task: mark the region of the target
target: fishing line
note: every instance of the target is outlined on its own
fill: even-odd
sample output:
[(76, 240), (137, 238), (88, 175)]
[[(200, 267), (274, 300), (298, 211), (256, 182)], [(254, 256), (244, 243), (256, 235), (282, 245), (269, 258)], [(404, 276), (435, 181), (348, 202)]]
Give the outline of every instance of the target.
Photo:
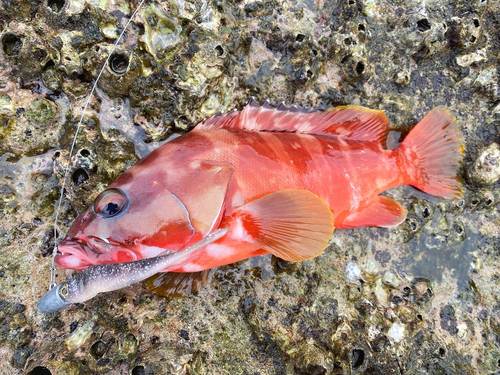
[(97, 77), (94, 82), (91, 90), (87, 98), (80, 117), (70, 149), (68, 160), (63, 176), (60, 196), (56, 207), (53, 230), (54, 240), (54, 247), (52, 252), (51, 273), (49, 288), (50, 291), (56, 285), (56, 272), (55, 259), (58, 249), (58, 219), (62, 204), (67, 177), (69, 171), (71, 158), (73, 154), (76, 143), (77, 137), (82, 126), (85, 113), (90, 104), (90, 100), (94, 93), (97, 87), (97, 84), (106, 67), (109, 62), (110, 57), (116, 49), (118, 45), (121, 41), (128, 27), (146, 0), (141, 0), (139, 4), (125, 25), (118, 38), (113, 45)]

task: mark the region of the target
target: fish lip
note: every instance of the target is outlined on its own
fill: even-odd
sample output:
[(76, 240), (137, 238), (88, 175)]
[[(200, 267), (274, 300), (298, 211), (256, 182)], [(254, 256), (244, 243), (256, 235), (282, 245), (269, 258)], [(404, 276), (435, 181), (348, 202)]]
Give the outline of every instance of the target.
[(102, 238), (97, 236), (90, 236), (85, 239), (86, 245), (97, 254), (106, 254), (114, 250), (125, 248), (123, 246), (115, 241), (107, 239)]
[(96, 236), (90, 236), (86, 238), (81, 237), (67, 238), (60, 242), (58, 246), (58, 254), (64, 255), (68, 254), (76, 255), (73, 250), (76, 248), (81, 252), (87, 252), (88, 249), (93, 252), (97, 256), (102, 255), (114, 250), (124, 248), (115, 241), (104, 239), (100, 237)]
[(89, 250), (90, 250), (90, 247), (78, 240), (74, 239), (70, 239), (66, 238), (58, 244), (58, 250), (55, 259), (55, 263), (62, 268), (78, 270), (79, 271), (85, 268), (94, 264), (91, 258)]
[(119, 253), (128, 255), (131, 261), (141, 259), (134, 251), (111, 239), (106, 239), (96, 236), (89, 236), (87, 237), (68, 237), (59, 243), (58, 248), (58, 253), (55, 258), (56, 264), (63, 268), (80, 271), (88, 267), (93, 265), (115, 263), (120, 263), (117, 257)]

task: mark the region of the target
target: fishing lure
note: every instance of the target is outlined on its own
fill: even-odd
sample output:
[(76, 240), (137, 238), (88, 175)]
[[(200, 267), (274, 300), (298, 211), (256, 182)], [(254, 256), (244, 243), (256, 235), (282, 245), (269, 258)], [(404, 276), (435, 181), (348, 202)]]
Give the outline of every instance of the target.
[(193, 245), (177, 252), (173, 252), (169, 251), (164, 255), (137, 261), (124, 263), (92, 266), (87, 268), (82, 272), (71, 279), (61, 283), (42, 296), (37, 305), (38, 310), (43, 313), (51, 313), (62, 309), (72, 304), (85, 302), (100, 293), (121, 289), (144, 280), (163, 270), (167, 270), (171, 267), (176, 267), (197, 251), (222, 237), (227, 233), (228, 229), (218, 229)]

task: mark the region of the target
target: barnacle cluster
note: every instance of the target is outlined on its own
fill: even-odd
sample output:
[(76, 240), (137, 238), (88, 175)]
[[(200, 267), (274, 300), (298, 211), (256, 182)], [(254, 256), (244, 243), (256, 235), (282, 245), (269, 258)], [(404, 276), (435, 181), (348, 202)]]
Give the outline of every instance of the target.
[[(260, 1), (147, 1), (112, 54), (111, 48), (139, 1), (14, 0), (4, 2), (0, 8), (0, 349), (0, 373), (59, 374), (100, 373), (160, 373), (193, 374), (239, 373), (284, 374), (494, 373), (500, 370), (499, 250), (500, 246), (499, 183), (500, 101), (498, 83), (500, 5), (492, 1), (472, 0), (417, 2), (408, 0)], [(296, 265), (266, 256), (213, 270), (207, 286), (190, 298), (168, 300), (137, 286), (98, 297), (86, 304), (47, 317), (36, 313), (35, 304), (47, 286), (53, 237), (52, 220), (66, 166), (70, 168), (60, 216), (61, 233), (91, 200), (123, 171), (174, 134), (183, 133), (208, 116), (240, 107), (251, 97), (274, 104), (283, 103), (310, 108), (354, 104), (385, 110), (395, 127), (388, 140), (395, 146), (423, 115), (437, 105), (448, 105), (457, 117), (464, 135), (465, 158), (462, 172), (467, 190), (463, 200), (443, 201), (404, 186), (387, 193), (408, 208), (408, 219), (396, 229), (363, 228), (336, 232), (330, 248), (321, 257)], [(72, 157), (68, 153), (89, 91), (104, 64), (105, 68), (84, 117)]]

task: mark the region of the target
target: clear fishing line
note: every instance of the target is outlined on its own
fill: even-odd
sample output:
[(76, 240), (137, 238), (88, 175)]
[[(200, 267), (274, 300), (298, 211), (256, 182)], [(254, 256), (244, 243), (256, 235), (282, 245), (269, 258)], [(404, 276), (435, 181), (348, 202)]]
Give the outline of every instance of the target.
[(122, 40), (125, 33), (130, 24), (146, 0), (141, 0), (139, 4), (127, 22), (111, 49), (97, 77), (87, 98), (80, 117), (70, 149), (68, 160), (63, 176), (60, 196), (56, 207), (53, 230), (54, 240), (54, 247), (52, 252), (51, 273), (49, 288), (50, 291), (56, 284), (56, 272), (55, 259), (58, 249), (58, 220), (63, 200), (67, 177), (70, 167), (71, 158), (73, 154), (76, 143), (77, 137), (82, 126), (84, 117), (87, 109), (89, 107), (91, 98), (97, 88), (97, 84), (106, 67), (109, 62), (110, 57), (116, 49), (118, 45)]

